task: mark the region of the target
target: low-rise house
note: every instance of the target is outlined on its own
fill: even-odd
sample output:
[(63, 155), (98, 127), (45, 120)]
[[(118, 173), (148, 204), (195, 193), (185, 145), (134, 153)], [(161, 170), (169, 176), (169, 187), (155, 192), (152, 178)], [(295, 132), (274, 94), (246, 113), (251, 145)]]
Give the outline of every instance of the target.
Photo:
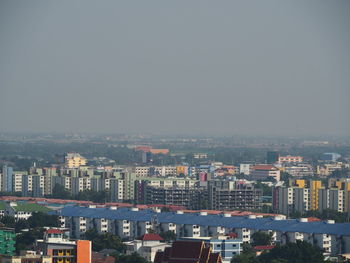
[(124, 243), (126, 246), (126, 255), (130, 255), (136, 252), (137, 253), (148, 261), (152, 261), (153, 263), (156, 253), (160, 251), (164, 251), (165, 248), (170, 246), (167, 244), (162, 242), (163, 240), (164, 239), (157, 234), (152, 234), (154, 233), (150, 234), (145, 234), (136, 240), (125, 242)]
[(31, 217), (34, 212), (47, 212), (51, 211), (50, 209), (43, 206), (35, 203), (17, 202), (9, 202), (7, 203), (6, 204), (5, 211), (5, 215), (12, 216), (14, 217), (16, 221), (20, 219), (22, 219), (26, 220), (30, 217)]

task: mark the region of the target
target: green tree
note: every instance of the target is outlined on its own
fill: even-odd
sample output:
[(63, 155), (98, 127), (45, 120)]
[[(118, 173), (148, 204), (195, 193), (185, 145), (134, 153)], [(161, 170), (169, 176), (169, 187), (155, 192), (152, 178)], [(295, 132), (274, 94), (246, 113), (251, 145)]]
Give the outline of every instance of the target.
[(272, 234), (270, 234), (260, 231), (256, 232), (252, 235), (253, 242), (252, 243), (253, 246), (258, 246), (271, 245), (272, 241)]
[(233, 263), (253, 263), (257, 262), (256, 255), (252, 248), (250, 244), (243, 244), (243, 249), (242, 253), (233, 257), (230, 262)]
[(168, 231), (170, 230), (163, 232), (160, 233), (160, 236), (166, 241), (172, 241), (176, 240), (176, 234), (172, 231)]
[(288, 243), (282, 246), (278, 246), (266, 253), (261, 254), (258, 258), (259, 262), (264, 263), (276, 262), (291, 263), (307, 262), (310, 263), (320, 263), (325, 262), (324, 257), (321, 250), (318, 248), (305, 241), (298, 241), (295, 243)]
[(30, 228), (30, 226), (28, 222), (28, 220), (23, 219), (19, 219), (15, 224), (15, 233), (17, 233), (24, 229), (26, 229)]
[(28, 223), (30, 228), (43, 227), (47, 226), (48, 227), (59, 227), (58, 216), (54, 215), (49, 215), (42, 212), (34, 212), (30, 218), (29, 216)]
[(83, 190), (85, 191), (80, 191), (74, 198), (78, 200), (93, 201), (91, 202), (100, 203), (104, 203), (108, 201), (109, 199), (109, 195), (107, 191), (101, 191), (87, 190)]
[(147, 263), (148, 261), (144, 258), (139, 255), (140, 254), (134, 253), (130, 255), (118, 254), (113, 254), (112, 256), (116, 258), (116, 262), (121, 263)]
[(92, 247), (93, 251), (100, 251), (103, 249), (114, 249), (120, 253), (124, 251), (125, 247), (125, 246), (122, 241), (119, 237), (110, 233), (99, 234), (96, 229), (91, 229), (85, 232), (84, 238), (92, 241)]
[(35, 228), (28, 231), (23, 232), (17, 235), (16, 238), (16, 243), (15, 248), (16, 246), (16, 251), (18, 254), (20, 250), (31, 249), (32, 249), (36, 239), (39, 239), (43, 237), (44, 229), (42, 228)]
[(52, 198), (63, 199), (71, 199), (71, 196), (69, 192), (64, 186), (59, 184), (55, 184), (52, 191)]
[(262, 189), (263, 195), (266, 196), (272, 196), (272, 187), (269, 186), (265, 184), (262, 184), (261, 181), (258, 181), (254, 186), (256, 187), (254, 188)]
[(10, 228), (14, 228), (15, 226), (15, 218), (12, 216), (4, 215), (6, 216), (4, 216), (0, 218), (0, 222), (6, 227)]

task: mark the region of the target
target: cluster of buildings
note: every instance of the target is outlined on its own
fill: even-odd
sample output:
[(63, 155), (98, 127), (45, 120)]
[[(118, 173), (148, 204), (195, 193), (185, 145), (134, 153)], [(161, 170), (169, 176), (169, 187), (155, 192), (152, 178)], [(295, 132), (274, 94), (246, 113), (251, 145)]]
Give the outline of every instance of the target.
[(318, 246), (327, 255), (335, 256), (336, 255), (350, 252), (350, 223), (335, 223), (331, 219), (326, 222), (318, 221), (309, 222), (307, 218), (295, 219), (287, 219), (283, 216), (278, 216), (266, 218), (253, 215), (244, 217), (232, 217), (229, 213), (211, 214), (206, 212), (190, 213), (186, 213), (182, 211), (172, 212), (163, 212), (157, 210), (130, 208), (104, 207), (81, 207), (67, 206), (58, 212), (61, 226), (68, 229), (73, 237), (79, 238), (89, 229), (93, 228), (102, 233), (110, 232), (123, 238), (131, 240), (148, 233), (161, 233), (170, 231), (174, 233), (177, 239), (181, 239), (185, 238), (190, 239), (205, 240), (214, 246), (219, 243), (219, 247), (227, 247), (231, 254), (222, 251), (221, 255), (228, 254), (223, 258), (230, 258), (239, 252), (243, 243), (250, 243), (252, 236), (255, 232), (260, 231), (271, 234), (273, 242), (284, 244), (288, 242), (295, 242), (298, 240), (303, 240)]
[[(339, 162), (339, 155), (332, 153), (325, 153), (316, 167), (304, 160), (303, 156), (280, 155), (275, 152), (268, 152), (266, 164), (255, 164), (243, 163), (236, 166), (215, 162), (193, 166), (187, 165), (161, 166), (146, 165), (151, 163), (152, 154), (169, 154), (168, 149), (155, 149), (143, 146), (136, 149), (142, 154), (142, 161), (145, 165), (136, 166), (88, 166), (88, 160), (76, 152), (65, 155), (64, 164), (45, 168), (33, 166), (27, 171), (16, 171), (4, 164), (0, 178), (0, 191), (7, 193), (19, 193), (24, 197), (37, 198), (56, 195), (57, 188), (64, 189), (73, 197), (86, 190), (108, 193), (104, 204), (95, 204), (88, 202), (84, 205), (65, 204), (53, 210), (34, 202), (0, 202), (0, 216), (9, 215), (17, 219), (28, 219), (33, 213), (38, 211), (58, 215), (60, 228), (46, 230), (43, 239), (36, 240), (32, 251), (23, 252), (19, 255), (14, 255), (14, 234), (12, 229), (0, 229), (0, 262), (13, 263), (34, 262), (49, 263), (53, 262), (72, 263), (94, 262), (90, 241), (81, 240), (88, 229), (96, 229), (100, 234), (109, 233), (117, 235), (125, 240), (126, 254), (130, 255), (136, 252), (149, 261), (162, 263), (169, 262), (206, 262), (210, 263), (229, 262), (232, 257), (241, 253), (243, 244), (252, 242), (253, 233), (260, 232), (270, 234), (274, 243), (284, 244), (288, 242), (306, 241), (317, 246), (329, 257), (350, 252), (350, 223), (311, 221), (305, 218), (295, 219), (286, 219), (290, 213), (329, 209), (350, 213), (350, 179), (335, 179), (331, 178), (327, 181), (298, 179), (299, 177), (319, 175), (327, 176), (338, 170), (348, 167), (346, 163)], [(262, 207), (262, 190), (255, 188), (254, 184), (244, 179), (237, 179), (236, 174), (245, 175), (250, 179), (271, 181), (272, 188), (272, 208), (276, 213), (283, 214), (266, 217), (262, 214), (257, 214), (234, 216), (231, 211), (259, 211)], [(286, 172), (294, 177), (287, 186), (280, 182), (282, 172)], [(166, 243), (161, 236), (166, 233), (171, 233), (177, 241), (170, 244)], [(162, 210), (158, 207), (171, 207), (178, 207), (177, 211)], [(128, 207), (118, 206), (121, 203), (133, 203)], [(204, 159), (208, 156), (198, 155), (197, 159)], [(103, 256), (95, 262), (105, 262)]]
[(303, 213), (312, 210), (317, 210), (321, 211), (325, 209), (329, 209), (341, 212), (350, 212), (350, 179), (346, 178), (341, 179), (331, 178), (325, 183), (319, 180), (314, 180), (294, 179), (290, 181), (288, 186), (278, 186), (273, 188), (273, 210), (276, 212), (288, 215), (292, 212), (299, 212)]
[[(303, 156), (280, 155), (276, 152), (268, 152), (267, 157), (268, 164), (251, 164), (243, 163), (237, 166), (225, 165), (220, 162), (216, 162), (194, 166), (185, 165), (163, 166), (106, 166), (102, 167), (88, 166), (88, 160), (77, 153), (68, 153), (65, 157), (65, 164), (49, 167), (32, 167), (27, 171), (15, 171), (10, 167), (4, 164), (0, 178), (0, 192), (18, 193), (22, 196), (40, 197), (53, 195), (55, 187), (59, 185), (74, 197), (84, 190), (103, 191), (109, 192), (106, 201), (115, 202), (130, 202), (140, 204), (152, 204), (179, 205), (191, 209), (238, 210), (257, 210), (261, 208), (262, 191), (256, 188), (245, 180), (237, 180), (235, 175), (242, 174), (253, 180), (261, 180), (280, 181), (281, 173), (286, 172), (295, 177), (308, 176), (314, 175), (314, 168), (304, 160)], [(316, 206), (311, 204), (312, 198), (301, 207), (297, 193), (303, 187), (293, 186), (276, 188), (274, 195), (274, 210), (286, 212), (286, 206), (291, 207), (297, 211), (304, 210), (314, 210)], [(342, 169), (345, 164), (337, 162), (339, 155), (331, 153), (326, 153), (321, 162), (315, 169), (321, 175), (329, 174), (338, 169)], [(153, 149), (149, 147), (139, 147), (138, 151), (142, 153), (168, 153), (168, 149)], [(326, 201), (319, 207), (335, 207), (331, 201), (333, 191), (328, 191)], [(338, 203), (338, 211), (348, 211), (347, 205)], [(284, 201), (285, 190), (289, 192), (287, 202)], [(302, 195), (306, 198), (308, 191), (306, 187)], [(345, 200), (347, 194), (339, 194)], [(290, 194), (293, 190), (296, 194)]]
[[(22, 196), (29, 197), (39, 197), (55, 195), (55, 187), (60, 186), (65, 189), (73, 197), (86, 190), (101, 191), (107, 191), (108, 197), (103, 201), (118, 202), (130, 202), (140, 204), (152, 204), (175, 205), (183, 206), (189, 209), (241, 210), (257, 210), (261, 208), (261, 202), (262, 190), (253, 188), (253, 185), (244, 180), (238, 180), (233, 176), (236, 172), (234, 166), (226, 166), (221, 163), (213, 163), (209, 165), (201, 165), (196, 167), (184, 166), (166, 166), (102, 167), (94, 167), (85, 165), (88, 160), (76, 153), (68, 153), (65, 158), (65, 165), (45, 168), (33, 167), (28, 171), (16, 171), (5, 165), (0, 176), (1, 192), (18, 193)], [(262, 168), (254, 170), (259, 176), (264, 176), (266, 170)], [(278, 172), (273, 167), (273, 174)]]
[(15, 234), (13, 229), (0, 229), (0, 262), (5, 263), (74, 263), (92, 263), (92, 256), (91, 241), (87, 240), (71, 240), (65, 237), (65, 231), (58, 229), (47, 229), (44, 233), (43, 239), (37, 239), (33, 245), (33, 250), (20, 251), (19, 255), (14, 255), (15, 247)]

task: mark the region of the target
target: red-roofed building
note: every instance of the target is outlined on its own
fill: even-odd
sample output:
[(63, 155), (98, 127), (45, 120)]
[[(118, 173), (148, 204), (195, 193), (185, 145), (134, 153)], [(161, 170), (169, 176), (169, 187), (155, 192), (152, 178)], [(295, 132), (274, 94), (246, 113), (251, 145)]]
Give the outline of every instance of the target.
[(147, 233), (149, 234), (145, 234), (140, 237), (139, 240), (144, 241), (163, 241), (163, 239), (160, 235), (152, 233)]
[(252, 175), (253, 179), (259, 180), (257, 179), (265, 180), (263, 179), (273, 178), (277, 181), (280, 181), (280, 170), (274, 166), (272, 165), (257, 165), (253, 167)]
[(317, 222), (322, 221), (318, 218), (314, 217), (308, 217), (307, 220), (309, 222)]
[(61, 234), (64, 232), (62, 230), (56, 229), (49, 229), (44, 232), (47, 234)]
[(230, 237), (230, 238), (234, 239), (238, 238), (238, 234), (233, 232), (232, 233), (228, 233), (226, 236)]

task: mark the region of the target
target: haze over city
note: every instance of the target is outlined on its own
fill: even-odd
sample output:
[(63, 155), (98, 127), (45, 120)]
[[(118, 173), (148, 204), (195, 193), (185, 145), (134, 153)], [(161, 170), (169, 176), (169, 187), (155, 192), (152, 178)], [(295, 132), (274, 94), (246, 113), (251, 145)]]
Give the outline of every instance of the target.
[(2, 132), (150, 132), (154, 133), (230, 135), (235, 134), (268, 135), (348, 135), (350, 128), (349, 115), (350, 47), (350, 1), (342, 1), (161, 1), (0, 1), (0, 81), (0, 120)]
[(66, 263), (309, 263), (350, 262), (350, 51), (350, 1), (302, 0), (171, 1), (155, 0), (144, 1), (88, 0), (1, 0), (0, 5), (0, 263), (19, 262)]

